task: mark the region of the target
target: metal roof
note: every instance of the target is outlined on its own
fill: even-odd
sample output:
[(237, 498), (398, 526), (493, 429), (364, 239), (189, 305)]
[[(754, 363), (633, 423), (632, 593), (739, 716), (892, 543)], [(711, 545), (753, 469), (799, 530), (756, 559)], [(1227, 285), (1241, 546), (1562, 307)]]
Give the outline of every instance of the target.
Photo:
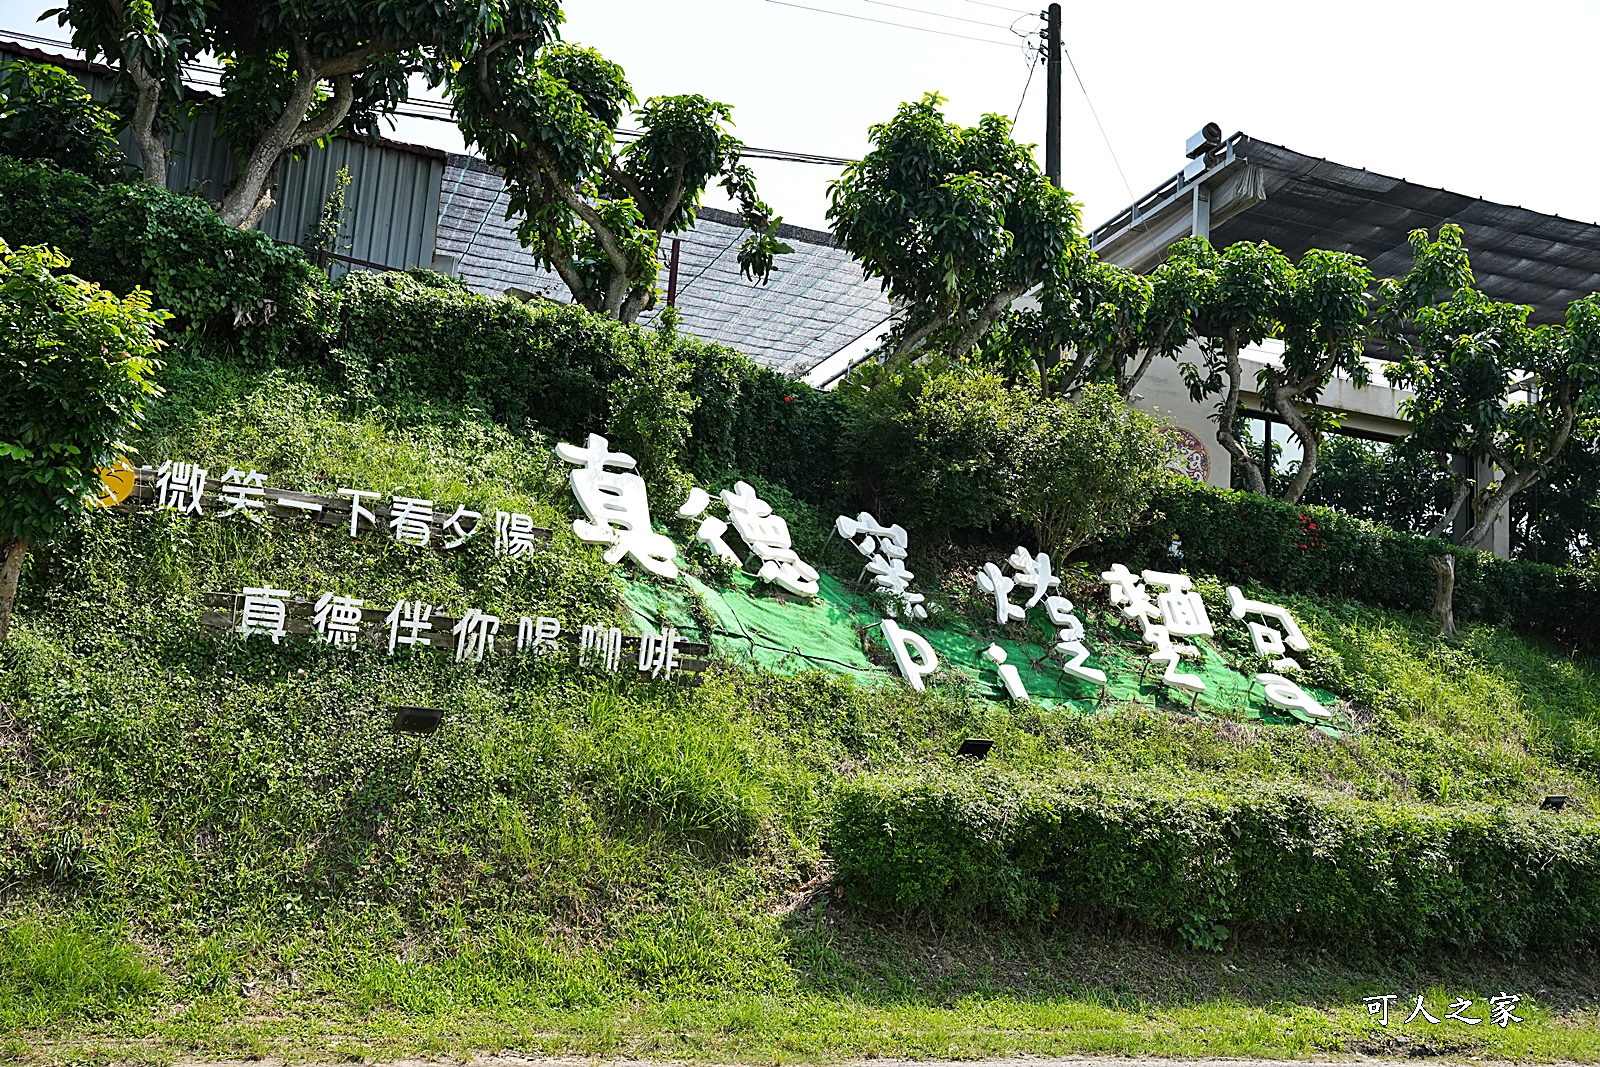
[[(1404, 275), (1412, 261), (1407, 235), (1419, 227), (1434, 232), (1446, 221), (1461, 225), (1479, 288), (1492, 298), (1532, 306), (1532, 322), (1562, 322), (1568, 303), (1600, 289), (1600, 226), (1430, 187), (1310, 156), (1238, 133), (1226, 141), (1227, 165), (1237, 174), (1241, 162), (1249, 176), (1249, 194), (1231, 199), (1240, 206), (1222, 219), (1214, 215), (1209, 236), (1218, 247), (1242, 241), (1267, 241), (1295, 259), (1311, 248), (1351, 252), (1365, 258), (1370, 269), (1379, 277)], [(1167, 241), (1153, 210), (1171, 201), (1171, 212), (1190, 213), (1184, 190), (1207, 182), (1207, 175), (1187, 180), (1180, 174), (1096, 230), (1093, 239), (1109, 251), (1119, 244), (1128, 247), (1137, 227), (1147, 226)]]
[[(754, 283), (740, 274), (736, 250), (745, 233), (735, 213), (701, 207), (695, 226), (675, 236), (681, 241), (676, 304), (684, 333), (737, 349), (760, 364), (799, 377), (888, 319), (891, 305), (878, 284), (864, 278), (859, 264), (837, 246), (831, 233), (784, 225), (778, 233), (795, 251), (781, 256), (767, 286)], [(474, 156), (450, 155), (444, 172), (436, 246), (437, 255), (455, 258), (457, 275), (474, 291), (494, 295), (513, 289), (567, 302), (571, 296), (558, 276), (537, 266), (533, 253), (517, 240), (515, 222), (506, 218), (509, 199), (500, 171)], [(669, 260), (672, 238), (663, 238), (660, 251), (664, 264)], [(650, 323), (659, 309), (641, 315), (641, 323)], [(658, 285), (665, 291), (667, 275), (664, 265)]]

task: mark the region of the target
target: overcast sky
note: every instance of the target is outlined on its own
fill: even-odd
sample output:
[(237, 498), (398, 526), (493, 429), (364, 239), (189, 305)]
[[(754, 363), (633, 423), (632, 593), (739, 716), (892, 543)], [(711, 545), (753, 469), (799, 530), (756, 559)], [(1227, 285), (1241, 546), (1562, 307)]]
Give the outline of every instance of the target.
[[(1351, 0), (1314, 4), (1258, 2), (1068, 4), (1064, 19), (1066, 45), (1110, 139), (1109, 149), (1069, 68), (1064, 87), (1064, 184), (1083, 201), (1086, 225), (1100, 222), (1180, 168), (1184, 138), (1208, 121), (1304, 152), (1423, 183), (1586, 221), (1600, 221), (1600, 151), (1593, 120), (1593, 46), (1600, 37), (1600, 3), (1485, 3)], [(898, 103), (936, 89), (949, 98), (948, 116), (968, 124), (985, 112), (1015, 113), (1030, 71), (1015, 35), (1040, 25), (1022, 0), (792, 0), (858, 18), (788, 7), (774, 0), (611, 0), (568, 3), (565, 39), (598, 48), (626, 69), (639, 96), (695, 92), (732, 104), (738, 133), (749, 145), (855, 158), (867, 149), (867, 126), (890, 117)], [(826, 186), (837, 170), (809, 164), (754, 162), (764, 195), (789, 222), (825, 227)], [(1045, 78), (1040, 68), (1022, 106), (1018, 135), (1043, 149)], [(48, 1), (0, 0), (0, 27), (54, 35), (60, 30), (33, 22)], [(456, 149), (461, 140), (447, 123), (403, 119), (395, 137)], [(871, 22), (865, 18), (965, 34), (994, 44)]]

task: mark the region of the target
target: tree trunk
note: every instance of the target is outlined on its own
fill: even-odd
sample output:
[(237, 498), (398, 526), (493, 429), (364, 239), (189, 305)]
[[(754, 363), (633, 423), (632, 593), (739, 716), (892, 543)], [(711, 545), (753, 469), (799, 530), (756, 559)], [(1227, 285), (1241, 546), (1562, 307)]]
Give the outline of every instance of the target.
[(1453, 640), (1458, 636), (1453, 617), (1453, 592), (1455, 581), (1455, 557), (1451, 554), (1440, 557), (1430, 557), (1429, 562), (1436, 575), (1436, 590), (1432, 614), (1439, 627), (1441, 636)]
[(141, 155), (142, 174), (145, 182), (164, 187), (166, 182), (167, 164), (165, 131), (157, 129), (161, 90), (160, 82), (138, 62), (125, 62), (126, 69), (137, 90), (135, 111), (129, 123), (129, 129)]
[(949, 354), (952, 359), (960, 358), (980, 342), (1011, 302), (1023, 294), (1021, 290), (1003, 290), (993, 296), (983, 309), (966, 327), (952, 344)]
[(1220, 408), (1216, 438), (1236, 463), (1242, 465), (1250, 491), (1266, 496), (1266, 486), (1260, 466), (1238, 439), (1234, 431), (1234, 424), (1239, 410), (1242, 371), (1238, 344), (1231, 334), (1224, 339), (1228, 383), (1225, 398)]
[(1454, 496), (1451, 504), (1439, 521), (1430, 530), (1427, 536), (1448, 538), (1456, 517), (1473, 491), (1473, 482), (1458, 475), (1452, 470), (1452, 477), (1454, 484)]
[(278, 119), (263, 133), (240, 169), (234, 185), (227, 193), (218, 212), (229, 225), (244, 229), (252, 228), (272, 205), (271, 182), (277, 163), (285, 152), (313, 143), (333, 133), (346, 118), (353, 102), (353, 82), (351, 73), (333, 76), (334, 92), (314, 121), (307, 121), (306, 117), (323, 77), (310, 67), (310, 59), (305, 56), (296, 85)]
[(1488, 551), (1486, 545), (1490, 542), (1494, 522), (1506, 509), (1515, 495), (1539, 480), (1539, 471), (1535, 469), (1505, 477), (1498, 488), (1489, 493), (1481, 512), (1464, 539), (1466, 546)]
[(269, 184), (273, 171), (279, 158), (289, 147), (288, 143), (269, 138), (258, 143), (239, 171), (233, 186), (226, 194), (218, 211), (222, 219), (231, 226), (243, 229), (252, 229), (272, 203)]
[(653, 291), (650, 287), (642, 286), (635, 286), (624, 301), (617, 316), (619, 321), (625, 324), (631, 324), (636, 322), (648, 303)]
[(29, 543), (25, 539), (17, 538), (8, 545), (3, 559), (0, 563), (0, 646), (4, 645), (9, 632), (12, 613), (22, 566), (29, 548)]
[(1118, 384), (1118, 390), (1124, 400), (1129, 399), (1142, 378), (1148, 370), (1158, 352), (1157, 348), (1153, 346), (1144, 350), (1140, 361), (1133, 372), (1124, 380)]
[(1288, 389), (1273, 390), (1272, 405), (1278, 412), (1302, 446), (1303, 456), (1300, 466), (1281, 497), (1284, 502), (1297, 504), (1315, 473), (1320, 447), (1321, 435), (1315, 432), (1289, 397)]

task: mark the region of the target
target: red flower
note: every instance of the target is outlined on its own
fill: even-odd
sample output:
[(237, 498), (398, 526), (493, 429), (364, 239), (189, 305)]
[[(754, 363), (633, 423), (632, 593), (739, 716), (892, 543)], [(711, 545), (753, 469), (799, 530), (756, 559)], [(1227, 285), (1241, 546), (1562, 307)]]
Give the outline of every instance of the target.
[(792, 395), (786, 395), (784, 399), (786, 403), (792, 402)]

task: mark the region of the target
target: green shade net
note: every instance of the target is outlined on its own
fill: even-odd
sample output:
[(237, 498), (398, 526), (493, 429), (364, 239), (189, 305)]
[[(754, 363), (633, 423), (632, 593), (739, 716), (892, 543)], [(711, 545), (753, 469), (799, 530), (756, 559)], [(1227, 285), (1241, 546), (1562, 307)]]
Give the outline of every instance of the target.
[[(721, 655), (785, 673), (816, 669), (849, 675), (868, 684), (896, 680), (899, 673), (884, 654), (885, 667), (868, 658), (865, 642), (882, 651), (886, 647), (878, 628), (884, 615), (878, 605), (823, 573), (818, 597), (807, 599), (784, 594), (740, 571), (716, 588), (684, 572), (674, 584), (629, 579), (624, 582), (627, 602), (641, 631), (656, 633), (669, 626), (691, 640), (707, 641)], [(1041, 609), (1034, 609), (1023, 623), (1012, 624), (999, 637), (949, 613), (910, 626), (936, 650), (940, 670), (961, 670), (979, 680), (993, 700), (1006, 701), (995, 664), (983, 654), (992, 642), (1007, 651), (1007, 663), (1016, 667), (1031, 700), (1043, 706), (1072, 706), (1086, 712), (1101, 704), (1133, 701), (1181, 708), (1199, 716), (1254, 720), (1269, 724), (1293, 724), (1297, 717), (1268, 703), (1258, 682), (1229, 666), (1217, 649), (1203, 638), (1189, 639), (1201, 655), (1185, 659), (1178, 669), (1201, 676), (1207, 690), (1195, 696), (1161, 685), (1161, 666), (1148, 662), (1149, 648), (1136, 630), (1107, 620), (1089, 623), (1089, 665), (1106, 673), (1108, 682), (1102, 687), (1063, 673), (1054, 647), (1055, 633)], [(1338, 697), (1321, 689), (1306, 690), (1337, 717)], [(1317, 728), (1337, 737), (1339, 729), (1318, 721)]]

